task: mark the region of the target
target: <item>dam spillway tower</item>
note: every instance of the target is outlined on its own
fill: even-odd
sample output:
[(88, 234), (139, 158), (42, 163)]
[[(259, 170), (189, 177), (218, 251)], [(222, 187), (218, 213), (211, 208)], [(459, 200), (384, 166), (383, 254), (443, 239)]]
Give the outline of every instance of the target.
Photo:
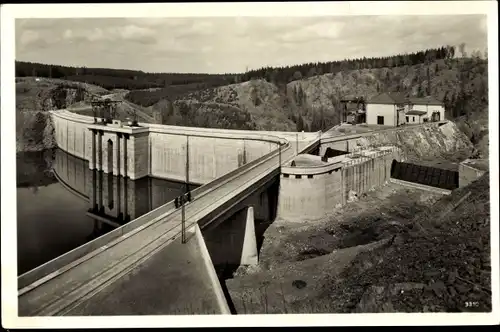
[(132, 120), (125, 123), (116, 118), (116, 105), (121, 101), (106, 100), (93, 101), (92, 105), (94, 113), (94, 124), (89, 125), (88, 128), (92, 134), (92, 150), (91, 159), (89, 165), (90, 169), (100, 171), (118, 176), (122, 176), (134, 180), (141, 178), (149, 174), (149, 160), (148, 156), (149, 146), (149, 128), (140, 126), (137, 121), (135, 113)]

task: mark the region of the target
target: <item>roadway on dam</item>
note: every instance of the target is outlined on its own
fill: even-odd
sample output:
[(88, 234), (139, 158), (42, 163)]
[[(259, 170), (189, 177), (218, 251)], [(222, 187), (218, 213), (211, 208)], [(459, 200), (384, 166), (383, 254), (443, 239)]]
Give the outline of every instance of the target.
[[(81, 315), (103, 313), (118, 315), (137, 314), (174, 314), (194, 310), (198, 313), (216, 313), (220, 308), (216, 304), (216, 297), (207, 269), (203, 267), (203, 260), (193, 239), (186, 244), (178, 243), (181, 231), (181, 213), (179, 209), (163, 219), (140, 227), (96, 250), (19, 291), (19, 316)], [(243, 172), (223, 185), (216, 188), (185, 206), (187, 228), (192, 227), (202, 218), (240, 193), (244, 192), (278, 168), (280, 156), (276, 155), (265, 162)], [(281, 161), (285, 162), (293, 158), (298, 150), (294, 142), (290, 142), (290, 147), (281, 153)], [(188, 254), (171, 257), (169, 251), (178, 255), (179, 251), (170, 246), (184, 246), (178, 249)], [(180, 274), (179, 268), (172, 268), (172, 264), (179, 264), (180, 269), (185, 268), (187, 272)], [(301, 148), (315, 141), (301, 142)], [(165, 291), (159, 291), (160, 287), (165, 287)], [(145, 301), (152, 303), (145, 305)]]

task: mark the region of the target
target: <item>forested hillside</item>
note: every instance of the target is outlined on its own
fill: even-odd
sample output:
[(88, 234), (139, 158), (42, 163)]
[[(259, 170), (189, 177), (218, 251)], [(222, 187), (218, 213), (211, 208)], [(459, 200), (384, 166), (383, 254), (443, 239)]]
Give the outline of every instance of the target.
[(16, 61), (16, 77), (24, 77), (31, 76), (51, 78), (59, 78), (73, 81), (84, 82), (100, 86), (106, 89), (121, 89), (134, 90), (154, 88), (162, 88), (172, 86), (195, 85), (199, 88), (205, 88), (229, 84), (233, 82), (228, 79), (235, 75), (220, 75), (188, 73), (146, 73), (142, 71), (118, 69), (74, 67), (54, 65)]
[[(216, 103), (238, 108), (244, 113), (250, 113), (257, 129), (302, 130), (309, 131), (326, 130), (340, 122), (340, 99), (348, 97), (362, 97), (366, 100), (380, 92), (401, 92), (409, 96), (421, 96), (430, 95), (444, 102), (448, 119), (458, 119), (461, 127), (476, 144), (487, 134), (488, 77), (487, 61), (479, 58), (455, 58), (453, 59), (441, 59), (426, 63), (387, 68), (358, 69), (318, 75), (284, 84), (274, 84), (262, 79), (254, 79), (247, 82), (203, 90), (198, 90), (173, 98), (175, 104), (196, 102), (202, 113), (205, 105)], [(163, 123), (176, 124), (171, 119), (169, 114), (165, 114)], [(147, 92), (142, 93), (147, 96)]]

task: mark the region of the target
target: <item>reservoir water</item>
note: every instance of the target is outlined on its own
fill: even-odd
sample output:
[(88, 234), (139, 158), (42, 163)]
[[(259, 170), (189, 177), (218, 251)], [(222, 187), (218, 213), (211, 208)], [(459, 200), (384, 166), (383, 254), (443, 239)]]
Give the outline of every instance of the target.
[[(90, 170), (88, 162), (57, 149), (40, 152), (18, 153), (16, 157), (17, 163), (17, 232), (18, 276), (102, 235), (170, 201), (184, 192), (185, 184), (148, 177), (134, 181)], [(191, 190), (197, 186), (189, 185)]]
[[(186, 190), (184, 183), (175, 182), (149, 177), (133, 181), (89, 169), (88, 161), (77, 158), (59, 149), (40, 152), (18, 153), (16, 157), (17, 161), (17, 233), (18, 275), (25, 273), (98, 237), (174, 199)], [(231, 278), (233, 273), (239, 265), (244, 235), (241, 231), (241, 220), (232, 216), (215, 228), (204, 229), (202, 233), (216, 271), (220, 279)], [(273, 220), (255, 220), (255, 226), (258, 248), (262, 245), (263, 234)], [(197, 186), (190, 184), (188, 189), (193, 190)]]

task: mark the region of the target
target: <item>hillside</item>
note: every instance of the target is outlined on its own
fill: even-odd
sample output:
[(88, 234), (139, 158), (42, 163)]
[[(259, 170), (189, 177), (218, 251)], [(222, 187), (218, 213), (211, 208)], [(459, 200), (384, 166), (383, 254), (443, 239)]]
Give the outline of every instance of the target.
[(388, 183), (376, 191), (370, 192), (335, 212), (330, 218), (316, 222), (304, 222), (298, 225), (285, 221), (277, 220), (264, 232), (265, 240), (259, 255), (259, 267), (246, 269), (240, 268), (232, 279), (225, 280), (236, 312), (243, 314), (285, 313), (422, 312), (482, 312), (491, 310), (490, 214), (489, 177), (487, 172), (483, 177), (467, 186), (453, 191), (450, 197)]
[(99, 68), (75, 67), (36, 63), (20, 61), (16, 61), (16, 77), (39, 77), (55, 79), (63, 79), (69, 81), (84, 82), (100, 86), (108, 90), (116, 89), (137, 90), (155, 88), (162, 88), (175, 85), (182, 86), (195, 84), (199, 88), (204, 88), (229, 84), (234, 82), (234, 75), (226, 74), (221, 75), (188, 73), (148, 73), (137, 70)]
[[(294, 131), (310, 131), (327, 130), (340, 122), (340, 99), (348, 97), (362, 97), (366, 100), (378, 93), (399, 91), (409, 96), (420, 96), (429, 95), (444, 101), (446, 108), (446, 117), (456, 122), (461, 131), (465, 133), (476, 147), (473, 156), (488, 157), (488, 62), (486, 58), (474, 53), (472, 57), (456, 57), (454, 47), (446, 46), (414, 53), (382, 58), (366, 58), (254, 70), (246, 73), (213, 75), (201, 74), (176, 74), (146, 73), (138, 71), (107, 69), (77, 68), (16, 62), (16, 71), (21, 77), (33, 72), (43, 76), (61, 76), (77, 81), (91, 81), (101, 86), (85, 85), (99, 90), (81, 97), (78, 89), (66, 94), (56, 89), (52, 91), (48, 106), (44, 96), (31, 92), (26, 93), (20, 85), (18, 89), (18, 109), (43, 109), (53, 105), (57, 106), (73, 104), (76, 112), (89, 114), (88, 102), (78, 100), (92, 94), (105, 94), (108, 88), (121, 88), (119, 95), (124, 102), (119, 113), (121, 117), (130, 117), (132, 109), (137, 109), (141, 121), (154, 121), (166, 124), (207, 127)], [(55, 102), (63, 98), (67, 102)], [(106, 81), (111, 76), (113, 83)], [(30, 94), (36, 97), (25, 97)]]
[[(260, 78), (241, 83), (186, 93), (172, 97), (175, 106), (186, 105), (199, 108), (197, 112), (201, 114), (208, 114), (215, 104), (233, 111), (238, 109), (245, 114), (249, 114), (256, 129), (274, 130), (304, 130), (309, 131), (326, 130), (340, 122), (340, 99), (347, 97), (362, 97), (366, 100), (382, 91), (399, 91), (409, 96), (422, 96), (428, 94), (445, 102), (447, 118), (455, 120), (461, 129), (478, 148), (476, 155), (488, 155), (488, 119), (487, 102), (488, 84), (487, 61), (479, 58), (461, 58), (459, 59), (440, 59), (429, 63), (412, 65), (404, 65), (397, 67), (348, 70), (309, 77), (293, 81), (285, 85), (276, 85)], [(169, 112), (164, 108), (165, 115), (162, 123), (171, 124), (183, 123), (179, 118), (179, 111)], [(211, 126), (222, 127), (216, 122), (211, 122)], [(145, 99), (149, 92), (143, 91), (142, 95)], [(161, 112), (158, 102), (154, 109)], [(139, 99), (137, 103), (148, 103)], [(156, 90), (155, 94), (164, 93)], [(195, 120), (192, 125), (197, 125)]]
[(101, 87), (92, 84), (49, 78), (22, 77), (16, 79), (16, 151), (39, 151), (55, 147), (55, 143), (52, 135), (53, 127), (47, 111), (55, 109), (67, 109), (77, 113), (93, 116), (91, 101), (97, 98), (106, 98), (123, 101), (117, 107), (117, 117), (123, 120), (133, 117), (134, 111), (136, 111), (139, 122), (155, 122), (150, 109), (132, 103), (122, 98), (129, 90), (117, 90), (109, 91)]
[(65, 108), (75, 104), (83, 104), (87, 105), (94, 98), (109, 93), (107, 90), (101, 87), (85, 83), (74, 82), (58, 79), (27, 77), (16, 78), (16, 151), (39, 151), (55, 147), (55, 142), (52, 135), (53, 127), (50, 119), (47, 114), (47, 110)]

